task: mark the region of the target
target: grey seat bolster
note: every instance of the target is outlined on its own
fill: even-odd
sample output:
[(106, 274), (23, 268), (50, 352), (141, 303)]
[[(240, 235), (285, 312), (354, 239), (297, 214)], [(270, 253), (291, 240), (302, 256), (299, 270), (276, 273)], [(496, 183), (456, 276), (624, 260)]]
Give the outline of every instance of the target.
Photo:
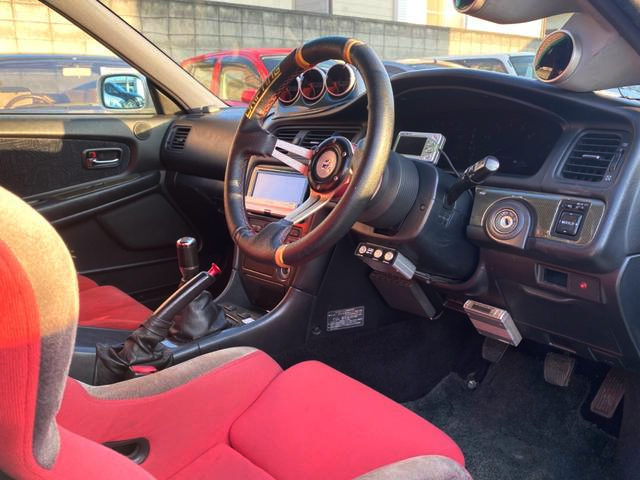
[(465, 469), (449, 458), (433, 455), (435, 456), (420, 456), (411, 458), (381, 467), (358, 477), (353, 480), (472, 480), (471, 476)]
[(80, 383), (90, 395), (96, 398), (106, 400), (121, 400), (142, 398), (163, 393), (186, 383), (200, 376), (214, 371), (257, 351), (254, 347), (232, 347), (200, 356), (157, 373), (110, 385), (100, 386), (92, 386)]

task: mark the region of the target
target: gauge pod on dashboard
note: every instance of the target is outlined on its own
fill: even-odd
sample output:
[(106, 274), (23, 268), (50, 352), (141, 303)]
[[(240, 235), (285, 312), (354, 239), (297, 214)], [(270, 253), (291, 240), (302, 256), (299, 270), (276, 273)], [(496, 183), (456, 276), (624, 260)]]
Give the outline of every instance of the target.
[(289, 82), (280, 93), (278, 98), (281, 104), (288, 106), (292, 104), (299, 98), (300, 94), (300, 81), (298, 77), (296, 77)]
[(532, 2), (531, 0), (453, 0), (453, 4), (458, 12), (497, 23), (519, 23), (526, 22), (543, 18), (550, 16), (579, 10), (579, 4), (574, 0), (567, 0), (563, 1), (553, 0), (536, 0)]
[(571, 75), (575, 70), (580, 58), (580, 49), (573, 36), (570, 32), (562, 30), (557, 30), (546, 37), (539, 47), (534, 60), (534, 70), (538, 79), (547, 83), (558, 81)]
[(326, 89), (329, 95), (334, 98), (339, 98), (343, 97), (352, 91), (356, 83), (356, 78), (354, 70), (350, 65), (338, 63), (331, 66), (326, 75)]
[(321, 98), (325, 91), (325, 74), (320, 70), (315, 67), (304, 72), (301, 77), (300, 86), (300, 91), (303, 98), (309, 103), (315, 103)]

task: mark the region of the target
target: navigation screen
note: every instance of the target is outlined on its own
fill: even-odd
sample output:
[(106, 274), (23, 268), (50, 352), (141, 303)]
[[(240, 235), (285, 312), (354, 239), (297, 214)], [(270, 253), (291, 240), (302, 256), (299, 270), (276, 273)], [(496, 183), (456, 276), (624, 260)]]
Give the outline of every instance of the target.
[(264, 170), (257, 170), (255, 180), (251, 194), (252, 197), (281, 202), (300, 204), (304, 198), (307, 188), (307, 178), (298, 174)]

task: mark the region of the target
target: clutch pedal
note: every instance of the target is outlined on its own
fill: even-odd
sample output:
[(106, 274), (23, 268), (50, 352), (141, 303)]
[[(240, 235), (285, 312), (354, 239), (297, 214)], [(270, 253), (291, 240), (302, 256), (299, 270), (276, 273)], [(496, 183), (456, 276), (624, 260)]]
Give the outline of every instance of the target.
[(575, 358), (573, 357), (561, 354), (551, 352), (546, 355), (544, 363), (544, 378), (547, 383), (562, 387), (567, 387), (575, 367)]
[(624, 376), (624, 372), (620, 369), (612, 368), (607, 374), (591, 404), (590, 408), (593, 413), (608, 419), (612, 418), (625, 393)]

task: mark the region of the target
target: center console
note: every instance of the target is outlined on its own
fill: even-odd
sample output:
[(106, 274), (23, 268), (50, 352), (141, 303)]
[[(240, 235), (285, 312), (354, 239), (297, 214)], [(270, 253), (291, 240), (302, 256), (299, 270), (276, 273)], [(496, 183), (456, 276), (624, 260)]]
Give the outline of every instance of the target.
[[(256, 232), (261, 230), (268, 224), (290, 213), (304, 201), (308, 191), (308, 182), (305, 176), (285, 167), (267, 164), (259, 164), (254, 167), (250, 174), (249, 188), (245, 200), (249, 223)], [(258, 262), (244, 255), (241, 261), (242, 272), (249, 280), (257, 281), (260, 285), (269, 284), (280, 286), (288, 286), (295, 272), (289, 268), (278, 267), (273, 264), (266, 264)], [(290, 243), (299, 239), (309, 231), (310, 218), (293, 226), (285, 242)]]

